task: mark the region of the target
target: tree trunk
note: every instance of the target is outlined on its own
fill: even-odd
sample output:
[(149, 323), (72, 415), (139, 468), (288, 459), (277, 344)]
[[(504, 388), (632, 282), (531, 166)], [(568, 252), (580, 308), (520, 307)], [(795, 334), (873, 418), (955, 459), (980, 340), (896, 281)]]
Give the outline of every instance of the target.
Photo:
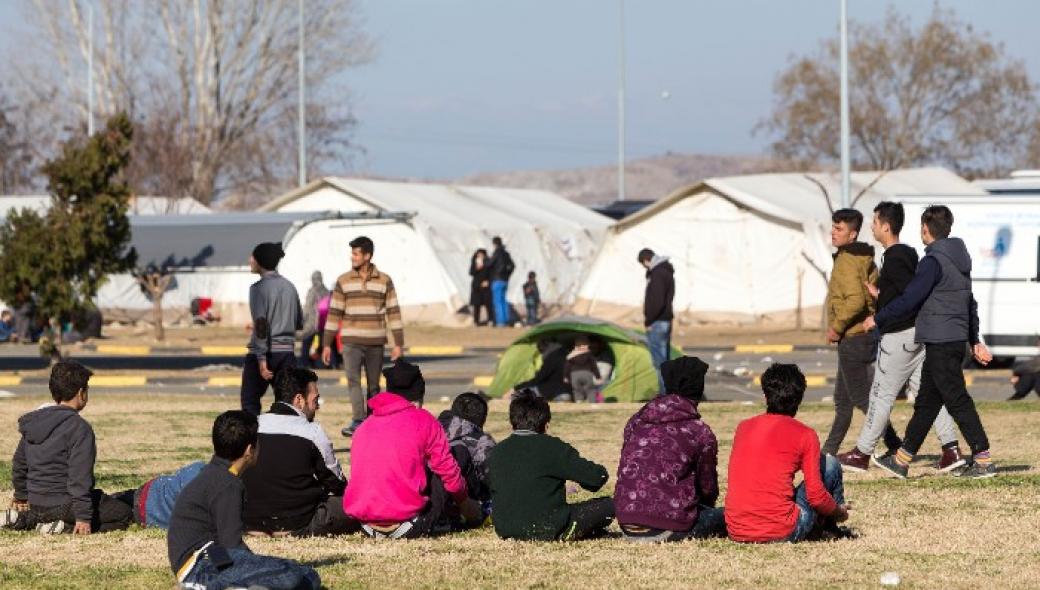
[(162, 302), (163, 292), (153, 292), (153, 319), (155, 330), (155, 341), (163, 341), (165, 337), (163, 321), (163, 315)]

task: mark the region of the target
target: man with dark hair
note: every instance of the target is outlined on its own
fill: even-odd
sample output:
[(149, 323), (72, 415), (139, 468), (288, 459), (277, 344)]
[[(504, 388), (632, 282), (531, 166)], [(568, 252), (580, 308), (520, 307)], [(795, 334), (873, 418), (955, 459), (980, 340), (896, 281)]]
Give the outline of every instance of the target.
[(17, 422), (21, 436), (12, 460), (12, 483), (14, 490), (14, 504), (0, 518), (0, 526), (23, 530), (34, 528), (44, 534), (62, 533), (87, 534), (125, 529), (131, 523), (132, 513), (130, 507), (95, 488), (94, 465), (96, 458), (96, 444), (93, 428), (79, 415), (88, 403), (89, 380), (93, 373), (78, 363), (71, 361), (63, 361), (53, 365), (48, 385), (55, 404), (45, 406), (21, 416)]
[[(828, 328), (827, 341), (838, 346), (838, 368), (834, 391), (835, 416), (828, 436), (822, 447), (823, 454), (832, 455), (837, 453), (851, 424), (853, 407), (865, 413), (869, 406), (869, 393), (876, 350), (875, 338), (863, 328), (862, 321), (874, 311), (874, 301), (868, 290), (868, 285), (876, 285), (878, 273), (874, 260), (874, 248), (858, 240), (863, 218), (861, 213), (854, 209), (840, 209), (832, 215), (831, 242), (837, 249), (828, 288), (826, 307)], [(892, 451), (899, 446), (900, 441), (894, 430), (889, 427), (886, 431), (885, 443)]]
[(481, 394), (466, 391), (455, 398), (450, 409), (443, 411), (438, 417), (438, 421), (444, 429), (450, 445), (452, 453), (459, 465), (466, 482), (469, 496), (486, 507), (490, 497), (487, 480), (488, 458), (496, 443), (494, 439), (483, 431), (488, 412), (488, 404), (486, 398)]
[(496, 236), (492, 239), (493, 251), (489, 262), (491, 281), (492, 298), (494, 309), (495, 326), (502, 327), (510, 325), (511, 311), (506, 296), (508, 288), (508, 282), (515, 269), (514, 261), (505, 247), (501, 237)]
[(659, 394), (664, 394), (664, 385), (660, 368), (662, 364), (670, 358), (671, 347), (670, 343), (673, 317), (673, 302), (675, 291), (674, 268), (667, 257), (656, 255), (652, 249), (644, 248), (638, 253), (637, 260), (646, 270), (646, 285), (644, 301), (644, 322), (648, 346), (654, 367), (658, 374)]
[(177, 499), (170, 522), (167, 544), (169, 561), (178, 583), (187, 588), (263, 587), (272, 590), (318, 590), (321, 586), (320, 577), (314, 569), (290, 560), (254, 554), (243, 541), (242, 505), (245, 491), (240, 475), (256, 463), (258, 452), (258, 424), (256, 416), (244, 411), (227, 411), (217, 417), (211, 430), (214, 455), (194, 480), (185, 487)]
[(895, 455), (874, 460), (875, 464), (899, 478), (907, 478), (909, 465), (944, 405), (970, 445), (973, 455), (971, 463), (954, 473), (958, 476), (973, 478), (995, 477), (996, 471), (990, 453), (989, 441), (973, 401), (967, 390), (962, 369), (967, 345), (971, 343), (974, 359), (984, 366), (992, 360), (992, 355), (980, 337), (977, 304), (972, 293), (970, 256), (962, 239), (949, 237), (953, 222), (953, 213), (946, 206), (929, 206), (921, 216), (921, 235), (926, 254), (917, 267), (915, 275), (901, 295), (892, 301), (874, 317), (868, 317), (864, 324), (869, 329), (875, 326), (884, 331), (894, 324), (915, 316), (915, 341), (925, 347), (920, 388), (902, 446)]
[(259, 417), (259, 439), (261, 446), (267, 450), (242, 478), (246, 491), (246, 502), (243, 508), (243, 520), (247, 530), (277, 535), (314, 536), (343, 534), (357, 531), (359, 526), (342, 511), (343, 496), (347, 481), (327, 436), (315, 419), (321, 400), (317, 385), (318, 376), (309, 369), (285, 368), (275, 376), (274, 387), (276, 399), (268, 412)]
[[(729, 466), (725, 518), (730, 539), (742, 542), (802, 541), (823, 531), (840, 536), (849, 534), (838, 529), (837, 524), (848, 519), (848, 507), (845, 503), (841, 466), (833, 456), (821, 457), (818, 437), (813, 429), (795, 419), (806, 388), (805, 377), (795, 364), (774, 364), (760, 377), (767, 408), (766, 413), (740, 422), (735, 432)], [(794, 475), (802, 471), (804, 482), (792, 490)]]
[[(879, 438), (890, 428), (889, 417), (899, 392), (906, 386), (916, 395), (920, 385), (924, 346), (915, 342), (914, 322), (916, 313), (905, 319), (888, 325), (882, 332), (866, 418), (856, 448), (837, 457), (845, 470), (856, 472), (866, 471)], [(872, 297), (876, 299), (878, 309), (882, 310), (905, 290), (914, 276), (918, 260), (917, 252), (912, 247), (899, 243), (899, 234), (904, 222), (903, 204), (885, 201), (875, 206), (872, 227), (874, 237), (885, 249), (877, 287), (866, 285)], [(943, 408), (936, 419), (935, 429), (943, 449), (937, 468), (943, 472), (952, 470), (966, 463), (961, 455), (953, 422), (947, 411)]]
[(698, 400), (703, 399), (704, 378), (709, 366), (698, 358), (685, 356), (664, 362), (662, 367), (665, 383), (665, 393), (648, 402), (626, 423), (615, 489), (614, 500), (618, 521), (626, 540), (641, 542), (660, 542), (725, 535), (725, 522), (722, 508), (714, 508), (719, 494), (717, 470), (718, 442), (712, 430), (702, 419), (697, 408)]
[(284, 367), (295, 366), (295, 333), (303, 328), (303, 315), (297, 291), (292, 283), (277, 272), (277, 265), (284, 254), (280, 243), (261, 243), (255, 247), (249, 261), (252, 272), (260, 275), (260, 279), (250, 287), (249, 302), (252, 324), (252, 331), (244, 364), (241, 383), (241, 408), (255, 415), (259, 415), (261, 411), (261, 400), (276, 373)]
[(351, 450), (351, 475), (353, 483), (347, 487), (344, 499), (344, 512), (362, 523), (364, 534), (376, 538), (403, 539), (429, 536), (435, 533), (435, 526), (453, 505), (459, 509), (464, 525), (478, 523), (482, 518), (479, 504), (468, 497), (466, 483), (452, 454), (443, 429), (429, 412), (421, 408), (425, 392), (425, 383), (420, 368), (399, 359), (395, 364), (384, 371), (387, 391), (378, 394), (369, 401), (373, 415), (361, 425), (355, 434)]
[(495, 447), (490, 456), (488, 475), (491, 491), (494, 527), (499, 537), (523, 540), (577, 540), (600, 535), (613, 520), (614, 508), (612, 497), (601, 497), (573, 504), (566, 503), (565, 483), (571, 479), (590, 492), (599, 491), (610, 477), (604, 467), (581, 457), (576, 449), (565, 442), (546, 433), (552, 415), (546, 399), (523, 391), (511, 400), (509, 412), (513, 433)]
[[(324, 332), (322, 362), (328, 366), (332, 359), (332, 347), (338, 337), (341, 345), (352, 411), (352, 422), (340, 431), (345, 436), (351, 436), (367, 415), (367, 400), (379, 392), (380, 372), (387, 342), (387, 329), (391, 332), (394, 342), (390, 357), (393, 362), (401, 357), (404, 338), (402, 315), (392, 278), (373, 264), (374, 244), (368, 237), (361, 236), (351, 241), (351, 270), (337, 277), (330, 304)], [(363, 366), (365, 372), (367, 393), (363, 394), (360, 381)]]

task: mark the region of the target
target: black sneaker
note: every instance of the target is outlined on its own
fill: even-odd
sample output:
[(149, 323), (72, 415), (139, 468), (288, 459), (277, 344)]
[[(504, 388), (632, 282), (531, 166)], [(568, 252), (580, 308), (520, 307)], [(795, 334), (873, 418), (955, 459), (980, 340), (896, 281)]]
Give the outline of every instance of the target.
[(353, 420), (349, 425), (345, 427), (341, 430), (341, 434), (346, 437), (352, 437), (357, 428), (364, 422), (361, 420)]
[(983, 465), (976, 462), (973, 462), (957, 470), (953, 473), (955, 477), (971, 479), (981, 479), (996, 477), (996, 468), (994, 464), (990, 463)]
[(907, 479), (909, 466), (899, 463), (894, 456), (873, 457), (872, 460), (873, 464), (892, 475), (900, 479)]

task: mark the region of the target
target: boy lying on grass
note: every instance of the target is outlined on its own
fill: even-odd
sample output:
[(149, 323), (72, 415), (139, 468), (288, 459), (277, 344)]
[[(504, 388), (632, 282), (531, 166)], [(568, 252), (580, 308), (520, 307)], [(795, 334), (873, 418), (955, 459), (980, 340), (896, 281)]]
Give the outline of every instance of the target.
[(552, 415), (548, 402), (530, 391), (522, 391), (514, 395), (509, 407), (509, 418), (514, 431), (492, 450), (489, 462), (489, 479), (493, 509), (492, 518), (496, 532), (502, 538), (525, 540), (577, 540), (600, 535), (613, 520), (614, 508), (612, 497), (602, 497), (574, 504), (566, 503), (565, 485), (568, 480), (575, 481), (588, 491), (598, 491), (608, 481), (608, 473), (604, 467), (581, 457), (576, 449), (558, 438), (545, 434)]

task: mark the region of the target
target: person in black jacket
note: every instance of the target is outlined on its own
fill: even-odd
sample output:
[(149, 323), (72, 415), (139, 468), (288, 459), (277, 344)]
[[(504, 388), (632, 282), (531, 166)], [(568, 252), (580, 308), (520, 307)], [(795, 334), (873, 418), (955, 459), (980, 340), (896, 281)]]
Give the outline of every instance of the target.
[(258, 423), (256, 417), (244, 410), (226, 411), (215, 419), (212, 431), (214, 455), (197, 477), (182, 490), (175, 504), (171, 518), (167, 540), (169, 563), (178, 583), (185, 588), (263, 587), (272, 590), (318, 590), (321, 586), (320, 577), (314, 569), (291, 560), (254, 554), (242, 540), (243, 528), (242, 511), (245, 489), (240, 476), (255, 464), (258, 456)]
[(312, 370), (297, 368), (285, 368), (277, 374), (274, 381), (276, 399), (269, 412), (259, 417), (259, 439), (262, 448), (268, 449), (242, 478), (247, 494), (247, 500), (243, 508), (243, 520), (248, 530), (270, 534), (288, 533), (297, 536), (315, 536), (343, 534), (360, 531), (360, 525), (343, 512), (343, 496), (347, 481), (340, 465), (333, 453), (333, 446), (320, 425), (313, 420), (320, 407), (320, 394), (317, 387), (318, 377)]
[[(474, 325), (483, 326), (494, 322), (494, 316), (492, 303), (491, 280), (491, 270), (490, 261), (486, 250), (482, 248), (476, 251), (472, 257), (469, 273), (472, 278), (471, 285), (470, 304), (473, 313)], [(485, 310), (485, 320), (481, 320), (481, 309)]]
[(667, 257), (656, 255), (653, 250), (645, 248), (638, 253), (638, 262), (646, 268), (646, 289), (644, 303), (644, 325), (647, 331), (647, 341), (654, 367), (658, 374), (659, 386), (659, 394), (665, 393), (659, 366), (670, 358), (673, 311), (672, 305), (675, 292), (674, 269)]
[(570, 399), (570, 391), (565, 379), (564, 369), (567, 359), (567, 350), (563, 348), (561, 344), (553, 340), (543, 339), (537, 343), (538, 350), (542, 357), (542, 365), (532, 379), (515, 385), (513, 389), (517, 392), (525, 390), (531, 390), (539, 396), (553, 401), (566, 401)]
[(494, 247), (490, 262), (491, 286), (494, 309), (494, 319), (495, 325), (501, 327), (508, 326), (510, 322), (510, 309), (506, 297), (508, 282), (515, 269), (515, 265), (501, 238), (496, 235), (492, 240)]
[(14, 505), (0, 517), (0, 525), (20, 530), (33, 528), (42, 533), (62, 533), (87, 534), (124, 529), (131, 523), (132, 511), (128, 505), (96, 489), (93, 470), (96, 457), (96, 444), (93, 429), (79, 414), (87, 406), (89, 381), (93, 373), (75, 361), (64, 361), (56, 364), (51, 371), (49, 386), (55, 404), (42, 407), (21, 417), (18, 422), (21, 436), (12, 461), (12, 482), (14, 489)]

